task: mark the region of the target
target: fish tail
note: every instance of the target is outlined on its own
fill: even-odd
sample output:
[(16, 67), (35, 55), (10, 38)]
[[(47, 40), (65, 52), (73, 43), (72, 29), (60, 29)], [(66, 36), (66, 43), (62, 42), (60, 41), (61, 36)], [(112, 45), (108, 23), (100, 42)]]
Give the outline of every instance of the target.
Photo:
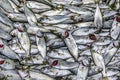
[(99, 1), (101, 0), (94, 0), (95, 4), (99, 4)]
[(105, 77), (103, 77), (102, 80), (109, 80), (107, 76)]

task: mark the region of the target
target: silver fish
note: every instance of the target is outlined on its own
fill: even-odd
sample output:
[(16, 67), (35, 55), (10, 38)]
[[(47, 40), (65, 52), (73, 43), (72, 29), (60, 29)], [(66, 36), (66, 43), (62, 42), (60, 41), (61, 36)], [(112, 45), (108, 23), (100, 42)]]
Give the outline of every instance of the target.
[(94, 18), (94, 25), (99, 28), (101, 28), (103, 26), (103, 22), (102, 13), (101, 12), (98, 4), (96, 4), (96, 10)]
[(36, 34), (39, 29), (41, 32), (51, 32), (49, 30), (44, 28), (45, 27), (40, 26), (42, 27), (33, 26), (35, 27), (29, 25), (25, 25), (28, 26), (27, 31), (29, 34)]
[[(55, 44), (59, 44), (57, 45), (59, 46), (64, 46), (65, 45), (63, 41), (61, 40), (63, 39), (49, 39), (51, 40), (47, 41), (47, 46), (55, 46)], [(57, 42), (58, 43), (56, 43), (56, 42)], [(63, 43), (63, 44), (62, 45), (62, 43)]]
[(97, 31), (98, 30), (93, 27), (82, 27), (80, 28), (79, 28), (73, 31), (72, 34), (72, 35), (79, 36), (83, 36), (88, 35)]
[[(88, 71), (89, 71), (89, 67), (85, 66), (80, 64), (78, 68), (77, 76), (77, 80), (86, 80), (87, 79)], [(82, 75), (81, 76), (81, 74), (82, 74)]]
[[(56, 15), (54, 16), (45, 17), (39, 21), (42, 23), (50, 24), (54, 24), (61, 23), (67, 20), (71, 20), (69, 19), (71, 18), (65, 15)], [(67, 22), (66, 21), (66, 23), (67, 23)]]
[(62, 47), (64, 48), (54, 49), (46, 54), (48, 55), (48, 56), (53, 58), (64, 59), (71, 58), (72, 57), (67, 49), (68, 48), (66, 48)]
[(82, 4), (82, 2), (78, 0), (52, 0), (52, 3), (57, 4), (67, 5), (70, 4), (74, 5), (78, 5)]
[(41, 80), (54, 80), (54, 79), (44, 74), (37, 71), (31, 71), (29, 72), (30, 76), (30, 79)]
[[(20, 56), (24, 56), (23, 57), (27, 54), (26, 53), (20, 44), (21, 43), (12, 43), (12, 45), (9, 45), (10, 48)], [(37, 46), (35, 45), (31, 45), (30, 55), (31, 54), (37, 54), (39, 52)]]
[(72, 12), (79, 14), (87, 15), (92, 14), (94, 14), (89, 11), (78, 7), (72, 6), (67, 6), (69, 7), (65, 7)]
[(1, 0), (0, 2), (0, 6), (4, 9), (9, 12), (14, 12), (14, 11), (8, 0)]
[(96, 52), (98, 51), (92, 50), (96, 47), (92, 47), (94, 48), (91, 50), (93, 60), (96, 66), (100, 67), (104, 70), (101, 72), (103, 77), (102, 76), (102, 80), (108, 80), (108, 78), (106, 74), (105, 64), (104, 61), (103, 57), (100, 53)]
[(36, 34), (36, 43), (38, 47), (38, 49), (40, 53), (40, 54), (43, 58), (44, 60), (46, 56), (46, 46), (45, 39), (43, 35), (40, 31), (39, 29), (38, 32)]
[(7, 80), (17, 80), (15, 79), (19, 80), (22, 80), (17, 71), (15, 70), (0, 70), (0, 74), (3, 74)]
[(51, 60), (49, 61), (51, 66), (58, 69), (71, 69), (75, 68), (79, 66), (79, 63), (75, 62), (67, 62), (59, 59), (57, 60)]
[[(26, 4), (28, 8), (41, 10), (42, 11), (46, 11), (50, 9), (51, 9), (51, 7), (42, 3), (37, 2), (33, 1), (27, 1), (27, 4)], [(42, 6), (42, 7), (41, 8), (41, 6)]]
[(117, 41), (112, 43), (108, 46), (108, 47), (104, 56), (105, 63), (106, 65), (109, 64), (109, 63), (118, 50), (119, 48), (118, 49), (119, 43)]
[(7, 40), (13, 39), (12, 38), (12, 36), (8, 34), (8, 33), (3, 30), (0, 29), (0, 38)]
[(2, 67), (4, 69), (15, 69), (15, 66), (20, 64), (17, 64), (13, 61), (9, 59), (1, 58), (0, 59), (0, 67)]
[(27, 18), (26, 18), (25, 14), (17, 13), (10, 13), (8, 14), (7, 14), (9, 18), (13, 20), (13, 21), (26, 22), (27, 22)]
[(13, 9), (14, 11), (14, 12), (18, 13), (19, 12), (18, 9), (17, 5), (13, 2), (10, 0), (8, 0), (8, 1)]
[(66, 31), (65, 31), (63, 35), (64, 37), (65, 44), (67, 45), (68, 49), (70, 52), (70, 53), (75, 60), (77, 61), (78, 57), (78, 48), (74, 39), (70, 32)]
[(9, 33), (12, 29), (11, 27), (1, 22), (0, 21), (0, 26), (1, 24), (0, 29), (5, 31)]
[(38, 54), (36, 55), (31, 55), (31, 59), (27, 60), (27, 64), (26, 64), (26, 60), (23, 60), (22, 59), (21, 64), (29, 65), (36, 65), (40, 64), (38, 65), (43, 64), (43, 58)]
[(120, 31), (119, 33), (120, 27), (119, 29), (120, 23), (118, 22), (120, 22), (119, 18), (120, 20), (120, 16), (116, 16), (113, 22), (112, 27), (110, 33), (111, 31), (111, 37), (116, 40), (118, 38)]
[(11, 50), (9, 46), (7, 46), (7, 45), (1, 38), (0, 40), (0, 50), (1, 54), (2, 54), (8, 57), (9, 58), (13, 59), (17, 59), (20, 60), (20, 58), (15, 52)]
[(44, 68), (46, 69), (42, 68), (41, 71), (45, 74), (49, 75), (53, 77), (62, 76), (66, 76), (72, 74), (69, 70), (63, 70), (52, 68)]
[(27, 32), (25, 32), (25, 29), (21, 26), (19, 27), (17, 27), (19, 28), (14, 30), (10, 33), (13, 35), (16, 35), (22, 47), (25, 51), (26, 53), (26, 57), (29, 57), (30, 55), (30, 40), (28, 36)]
[(24, 6), (24, 11), (28, 21), (30, 25), (36, 25), (37, 24), (37, 20), (35, 16), (31, 10), (25, 5)]
[(6, 14), (5, 16), (1, 11), (0, 14), (0, 21), (5, 24), (8, 25), (13, 29), (13, 23), (7, 16), (6, 18)]

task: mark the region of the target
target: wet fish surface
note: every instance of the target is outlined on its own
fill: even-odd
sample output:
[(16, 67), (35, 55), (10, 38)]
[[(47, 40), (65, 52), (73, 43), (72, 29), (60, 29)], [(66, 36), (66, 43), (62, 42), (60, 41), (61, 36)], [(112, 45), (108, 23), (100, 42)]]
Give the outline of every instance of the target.
[(120, 80), (120, 22), (120, 0), (0, 0), (0, 80)]

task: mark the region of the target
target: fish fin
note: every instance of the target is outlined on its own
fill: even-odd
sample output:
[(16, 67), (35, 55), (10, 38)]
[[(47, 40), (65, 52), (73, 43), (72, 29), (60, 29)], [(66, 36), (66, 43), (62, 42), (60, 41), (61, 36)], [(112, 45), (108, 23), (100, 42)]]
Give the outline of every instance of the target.
[(102, 80), (109, 80), (107, 76), (105, 77), (103, 77)]

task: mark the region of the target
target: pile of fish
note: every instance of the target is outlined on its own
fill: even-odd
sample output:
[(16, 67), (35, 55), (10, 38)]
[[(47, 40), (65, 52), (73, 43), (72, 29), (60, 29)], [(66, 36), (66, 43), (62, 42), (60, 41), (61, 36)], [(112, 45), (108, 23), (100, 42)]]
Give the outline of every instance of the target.
[(0, 0), (0, 80), (120, 80), (120, 48), (119, 50), (120, 44), (120, 0)]

